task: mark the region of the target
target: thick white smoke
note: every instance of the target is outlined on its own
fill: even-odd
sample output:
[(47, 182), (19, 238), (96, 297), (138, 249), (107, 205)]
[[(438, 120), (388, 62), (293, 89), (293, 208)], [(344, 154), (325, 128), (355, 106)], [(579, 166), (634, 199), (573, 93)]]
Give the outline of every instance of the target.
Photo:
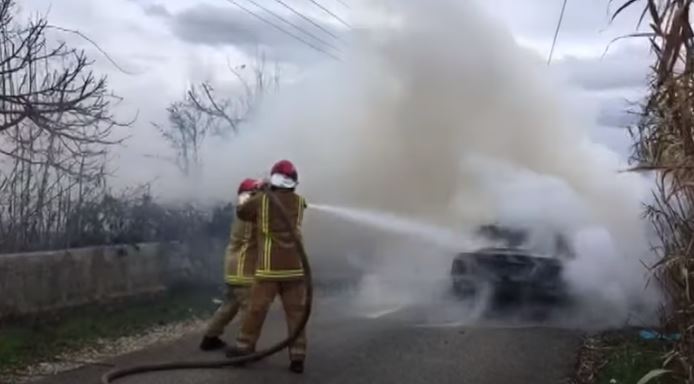
[[(510, 34), (495, 25), (472, 2), (402, 0), (389, 9), (387, 21), (355, 32), (353, 45), (341, 63), (328, 63), (266, 101), (253, 122), (232, 143), (216, 143), (208, 149), (205, 173), (195, 185), (195, 194), (228, 199), (238, 181), (247, 176), (262, 176), (274, 161), (285, 157), (295, 162), (300, 172), (300, 190), (310, 201), (392, 212), (465, 233), (476, 225), (497, 221), (529, 228), (561, 230), (570, 235), (579, 255), (568, 270), (568, 280), (590, 302), (599, 304), (600, 319), (616, 325), (625, 320), (635, 303), (652, 308), (653, 293), (644, 291), (644, 271), (639, 260), (648, 256), (646, 229), (639, 216), (646, 186), (638, 175), (617, 172), (625, 166), (614, 153), (590, 140), (591, 117), (579, 117), (566, 110), (556, 84), (547, 78), (546, 68), (536, 57), (517, 46)], [(445, 277), (450, 259), (412, 247), (404, 247), (391, 236), (378, 236), (368, 229), (332, 222), (316, 214), (308, 216), (305, 230), (314, 256), (337, 269), (343, 266), (337, 255), (377, 251), (381, 257), (374, 270), (390, 277), (410, 278), (416, 265), (417, 276), (434, 281)]]

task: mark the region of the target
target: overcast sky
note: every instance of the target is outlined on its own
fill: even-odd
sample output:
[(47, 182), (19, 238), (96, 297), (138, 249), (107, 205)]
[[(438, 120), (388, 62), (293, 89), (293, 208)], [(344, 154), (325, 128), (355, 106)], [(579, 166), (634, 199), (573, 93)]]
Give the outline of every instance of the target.
[[(135, 128), (138, 140), (131, 140), (129, 156), (142, 156), (162, 147), (149, 123), (163, 120), (166, 104), (182, 95), (187, 83), (209, 80), (221, 83), (231, 81), (227, 66), (248, 62), (259, 45), (266, 47), (271, 57), (284, 63), (289, 73), (310, 76), (310, 66), (328, 56), (269, 26), (232, 3), (236, 2), (272, 20), (258, 5), (281, 15), (291, 22), (312, 28), (321, 28), (324, 42), (338, 43), (323, 31), (343, 37), (345, 23), (355, 26), (368, 19), (368, 14), (357, 13), (357, 0), (281, 0), (313, 21), (312, 25), (275, 0), (20, 0), (24, 15), (34, 12), (48, 14), (49, 22), (63, 27), (78, 29), (99, 43), (128, 74), (118, 70), (85, 41), (65, 33), (58, 37), (85, 48), (96, 61), (98, 70), (109, 75), (111, 87), (125, 100), (117, 112), (123, 116), (139, 115)], [(625, 99), (638, 100), (643, 91), (649, 64), (648, 48), (644, 41), (626, 40), (615, 44), (603, 58), (606, 47), (613, 38), (635, 32), (638, 13), (635, 9), (610, 24), (608, 0), (569, 0), (555, 51), (552, 69), (570, 78), (573, 92), (598, 106), (600, 111), (595, 137), (626, 155), (628, 140), (620, 128), (629, 123)], [(534, 50), (540, 57), (547, 58), (563, 0), (480, 0), (481, 4), (502, 24), (508, 28), (520, 44)], [(330, 15), (314, 3), (319, 4), (339, 18)], [(314, 45), (330, 51), (326, 46), (314, 41)]]

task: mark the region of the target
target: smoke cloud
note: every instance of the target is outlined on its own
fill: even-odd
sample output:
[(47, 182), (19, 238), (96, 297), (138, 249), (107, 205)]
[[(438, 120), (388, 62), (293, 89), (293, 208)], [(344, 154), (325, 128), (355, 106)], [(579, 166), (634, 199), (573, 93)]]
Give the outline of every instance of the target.
[[(458, 232), (462, 236), (481, 224), (496, 222), (533, 229), (538, 233), (560, 231), (568, 235), (578, 255), (568, 267), (567, 279), (588, 305), (589, 321), (618, 326), (638, 307), (647, 309), (639, 318), (648, 320), (657, 301), (657, 292), (644, 290), (646, 272), (640, 262), (648, 259), (648, 234), (639, 214), (649, 186), (639, 175), (617, 172), (626, 165), (606, 147), (592, 141), (589, 135), (595, 118), (568, 109), (561, 85), (553, 81), (541, 59), (519, 47), (507, 31), (499, 27), (472, 2), (404, 0), (370, 6), (370, 15), (378, 15), (378, 22), (355, 29), (352, 44), (341, 62), (331, 62), (313, 70), (310, 75), (283, 88), (278, 95), (266, 99), (253, 122), (231, 142), (214, 142), (206, 149), (205, 172), (193, 183), (187, 183), (188, 193), (207, 198), (229, 199), (242, 177), (265, 175), (272, 162), (285, 157), (295, 162), (300, 172), (300, 190), (310, 202), (390, 212)], [(425, 300), (444, 285), (452, 255), (448, 247), (409, 240), (314, 212), (307, 216), (305, 230), (310, 251), (325, 273), (357, 268), (371, 273), (362, 293), (377, 302), (395, 298), (397, 303)], [(430, 281), (430, 291), (406, 281)]]

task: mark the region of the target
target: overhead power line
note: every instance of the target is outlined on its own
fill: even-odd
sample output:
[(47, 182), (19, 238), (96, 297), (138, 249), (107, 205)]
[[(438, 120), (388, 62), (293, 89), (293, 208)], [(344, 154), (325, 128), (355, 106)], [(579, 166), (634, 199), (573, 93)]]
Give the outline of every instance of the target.
[(297, 11), (292, 7), (286, 4), (284, 1), (280, 0), (274, 0), (285, 7), (295, 14), (302, 18), (321, 30), (338, 40), (340, 40), (340, 38), (329, 30), (303, 14)]
[(563, 19), (564, 14), (567, 3), (568, 0), (564, 0), (563, 3), (554, 36), (550, 51), (548, 58), (547, 65), (550, 65), (555, 47), (557, 39), (561, 26)]
[(245, 0), (247, 1), (278, 19), (284, 23), (292, 27), (311, 38), (329, 47), (334, 50), (339, 52), (339, 49), (328, 42), (312, 34), (301, 27), (290, 21), (268, 8), (258, 3), (254, 0)]
[(254, 12), (246, 7), (242, 5), (236, 0), (226, 0), (230, 3), (235, 5), (251, 15), (269, 25), (278, 30), (307, 45), (317, 51), (326, 55), (327, 55), (336, 60), (341, 61), (339, 57), (319, 47), (292, 33), (270, 21)]
[(315, 0), (308, 0), (311, 2), (328, 14), (340, 22), (344, 25), (349, 28), (351, 28), (351, 26), (345, 21), (337, 15), (326, 8)]

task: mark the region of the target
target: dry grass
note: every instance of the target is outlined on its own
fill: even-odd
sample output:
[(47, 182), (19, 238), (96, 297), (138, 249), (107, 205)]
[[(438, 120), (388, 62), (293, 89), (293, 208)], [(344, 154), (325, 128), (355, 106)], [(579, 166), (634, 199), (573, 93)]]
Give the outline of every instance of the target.
[(596, 336), (591, 336), (585, 338), (583, 345), (578, 354), (575, 378), (571, 383), (574, 384), (594, 384), (597, 379), (597, 375), (605, 365), (605, 348), (600, 337)]
[(667, 302), (663, 304), (663, 324), (666, 328), (682, 333), (682, 339), (665, 359), (664, 366), (675, 371), (687, 383), (694, 384), (694, 373), (692, 362), (694, 358), (694, 286), (691, 277), (694, 272), (694, 213), (691, 208), (694, 200), (694, 104), (692, 99), (694, 80), (694, 36), (689, 18), (692, 0), (630, 0), (622, 3), (613, 16), (632, 6), (644, 6), (640, 22), (648, 20), (651, 32), (637, 35), (649, 37), (655, 57), (650, 80), (650, 92), (643, 106), (640, 123), (632, 131), (635, 141), (632, 158), (639, 164), (637, 168), (655, 171), (657, 178), (657, 186), (653, 193), (653, 202), (647, 205), (646, 212), (658, 234), (660, 242), (654, 248), (660, 257), (660, 262), (653, 266), (653, 273), (667, 294)]

